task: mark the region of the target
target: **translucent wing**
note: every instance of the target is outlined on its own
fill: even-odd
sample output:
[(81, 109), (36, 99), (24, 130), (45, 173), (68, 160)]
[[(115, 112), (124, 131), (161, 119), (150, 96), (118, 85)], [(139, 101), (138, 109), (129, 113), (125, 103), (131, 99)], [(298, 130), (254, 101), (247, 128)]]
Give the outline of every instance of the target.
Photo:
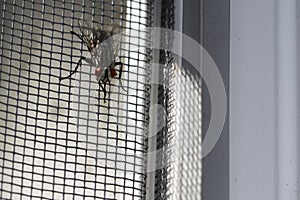
[[(112, 30), (111, 32), (101, 31), (103, 30), (97, 30), (98, 32), (102, 32), (102, 37), (98, 40), (99, 42), (94, 50), (93, 49), (92, 55), (95, 59), (96, 62), (96, 66), (99, 67), (106, 69), (107, 68), (114, 68), (114, 63), (117, 57), (118, 57), (120, 46), (120, 39), (119, 35), (111, 35), (113, 34)], [(105, 36), (104, 38), (103, 36), (104, 34)], [(105, 40), (101, 39), (105, 38)]]
[(121, 43), (121, 34), (116, 34), (112, 36), (114, 43), (114, 53), (115, 61), (118, 56), (119, 56)]
[[(92, 55), (92, 59), (94, 59), (96, 68), (96, 72), (97, 80), (101, 80), (103, 82), (108, 81), (106, 80), (112, 77), (116, 75), (111, 73), (116, 71), (113, 70), (116, 64), (114, 64), (118, 56), (121, 42), (119, 34), (117, 34), (113, 35), (113, 31), (108, 32), (104, 32), (102, 31), (102, 34), (108, 34), (100, 39), (99, 38), (99, 43), (96, 47), (91, 54)], [(106, 39), (102, 41), (102, 38), (106, 38)], [(97, 31), (101, 31), (102, 30), (97, 30)], [(108, 69), (110, 70), (105, 70)]]
[(113, 41), (112, 38), (108, 38), (108, 39), (100, 43), (96, 46), (91, 53), (92, 57), (92, 60), (94, 60), (96, 68), (97, 67), (105, 68), (109, 67), (113, 63), (115, 58), (114, 53)]

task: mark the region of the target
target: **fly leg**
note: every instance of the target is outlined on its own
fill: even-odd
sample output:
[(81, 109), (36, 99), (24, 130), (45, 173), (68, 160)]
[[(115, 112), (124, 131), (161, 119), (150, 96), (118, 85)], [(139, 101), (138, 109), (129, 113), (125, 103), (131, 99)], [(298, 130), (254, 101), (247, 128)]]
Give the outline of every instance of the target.
[(104, 86), (102, 85), (100, 81), (98, 83), (101, 89), (103, 90), (104, 94), (104, 103), (106, 103), (106, 92), (107, 94), (105, 87), (106, 87), (106, 83), (104, 83)]
[(82, 56), (79, 60), (76, 66), (74, 71), (69, 74), (68, 76), (64, 77), (60, 77), (60, 81), (61, 81), (65, 79), (69, 78), (75, 73), (76, 73), (79, 67), (79, 65), (83, 64), (82, 63), (82, 60), (86, 60), (86, 58)]
[(83, 64), (82, 63), (82, 59), (83, 60), (89, 64), (90, 66), (94, 66), (92, 60), (89, 58), (85, 58), (87, 57), (82, 56), (79, 60), (76, 66), (74, 71), (70, 73), (71, 74), (65, 77), (61, 77), (59, 78), (60, 80), (61, 81), (65, 79), (69, 78), (75, 73), (76, 73), (79, 67), (79, 65)]
[(80, 40), (84, 42), (82, 35), (80, 35), (73, 31), (72, 31), (69, 33), (76, 35)]
[(103, 87), (100, 80), (98, 81), (99, 85), (103, 91), (104, 93), (104, 103), (106, 103), (106, 97), (107, 91), (106, 90), (106, 86), (107, 80), (109, 83), (108, 73), (108, 69), (105, 69), (104, 74), (105, 72), (105, 78), (104, 76), (103, 82), (104, 86)]
[(119, 77), (118, 77), (120, 85), (125, 92), (127, 92), (123, 86), (121, 80), (123, 67), (123, 63), (121, 62), (116, 62), (115, 61), (114, 66), (120, 65), (120, 68)]
[[(79, 65), (83, 64), (82, 63), (82, 60), (84, 60), (88, 63), (92, 65), (92, 63), (91, 59), (88, 59), (83, 56), (79, 59), (79, 60), (76, 66), (74, 71), (72, 72), (71, 73), (71, 74), (65, 77), (61, 77), (60, 80), (60, 81), (71, 77), (74, 73), (76, 73), (79, 67)], [(80, 40), (84, 42), (83, 37), (84, 36), (80, 35), (73, 31), (72, 31), (69, 33), (76, 35)]]
[[(105, 71), (104, 86), (105, 89), (106, 87), (106, 83), (109, 82), (110, 84), (110, 81), (108, 73), (108, 68), (106, 68)], [(106, 89), (104, 92), (104, 102), (106, 102)]]
[(91, 52), (92, 50), (85, 40), (84, 39), (82, 35), (80, 35), (73, 31), (70, 31), (70, 33), (76, 35), (83, 43), (87, 45), (89, 51)]

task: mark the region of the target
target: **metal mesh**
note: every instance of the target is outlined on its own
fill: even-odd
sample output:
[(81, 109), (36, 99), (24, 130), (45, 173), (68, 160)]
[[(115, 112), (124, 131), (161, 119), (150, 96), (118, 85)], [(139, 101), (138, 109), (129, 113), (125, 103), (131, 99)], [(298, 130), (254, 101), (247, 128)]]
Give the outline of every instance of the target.
[[(145, 33), (140, 33), (138, 44), (131, 44), (130, 31), (142, 29), (152, 24), (153, 4), (151, 0), (109, 0), (95, 1), (83, 0), (47, 1), (43, 0), (27, 1), (4, 0), (1, 27), (2, 33), (0, 43), (1, 47), (0, 96), (0, 199), (69, 199), (73, 198), (122, 199), (144, 199), (146, 191), (146, 161), (150, 96), (150, 69), (151, 53)], [(164, 128), (157, 134), (157, 150), (163, 153), (157, 155), (156, 162), (159, 167), (155, 173), (155, 199), (199, 199), (201, 190), (201, 87), (200, 76), (185, 63), (181, 67), (171, 53), (160, 50), (160, 61), (164, 66), (159, 73), (163, 84), (159, 88), (159, 104), (165, 108), (166, 113), (157, 113), (164, 118), (157, 123)], [(83, 18), (104, 30), (117, 26), (118, 32), (129, 30), (125, 40), (121, 40), (117, 60), (125, 64), (120, 82), (116, 77), (105, 87), (108, 92), (105, 104), (104, 92), (97, 83), (94, 68), (84, 61), (77, 72), (70, 79), (58, 80), (72, 72), (82, 56), (89, 57), (89, 52), (80, 39), (71, 34), (71, 30), (80, 33), (77, 21)], [(161, 27), (174, 29), (174, 0), (163, 0), (161, 6)], [(171, 42), (172, 38), (167, 37), (165, 42)]]
[(80, 40), (70, 33), (71, 30), (79, 32), (76, 20), (83, 18), (92, 22), (97, 26), (104, 29), (112, 25), (117, 25), (122, 30), (128, 28), (138, 30), (151, 24), (151, 3), (146, 0), (136, 0), (68, 1), (47, 1), (43, 0), (27, 1), (5, 0), (3, 4), (2, 22), (1, 27), (2, 33), (0, 42), (1, 48), (0, 115), (0, 179), (1, 199), (30, 199), (34, 198), (57, 199), (83, 198), (112, 199), (143, 199), (145, 192), (145, 158), (146, 144), (145, 139), (147, 134), (149, 95), (149, 70), (146, 64), (150, 62), (149, 51), (142, 42), (139, 47), (140, 52), (133, 52), (123, 47), (123, 43), (130, 43), (130, 39), (121, 43), (119, 61), (124, 62), (124, 70), (122, 74), (122, 83), (127, 91), (123, 91), (118, 80), (113, 80), (107, 86), (108, 95), (106, 104), (103, 98), (103, 90), (98, 86), (93, 69), (87, 63), (83, 62), (76, 75), (71, 78), (60, 82), (58, 78), (68, 75), (75, 67), (81, 56), (89, 56), (87, 49)]
[(165, 127), (158, 133), (157, 144), (157, 149), (163, 149), (163, 153), (157, 157), (157, 165), (161, 167), (156, 171), (156, 199), (178, 199), (197, 200), (201, 199), (201, 173), (202, 175), (201, 153), (201, 80), (200, 75), (194, 70), (189, 68), (187, 63), (184, 64), (187, 66), (177, 66), (172, 58), (173, 57), (169, 57), (164, 70), (165, 75), (166, 73), (164, 87), (160, 89), (163, 94), (161, 100), (166, 109), (165, 119), (166, 123)]
[[(166, 112), (164, 116), (165, 126), (157, 135), (157, 149), (163, 149), (163, 153), (157, 156), (157, 166), (161, 166), (156, 171), (156, 182), (155, 199), (178, 199), (197, 200), (201, 199), (201, 78), (199, 73), (187, 62), (167, 51), (161, 51), (160, 56), (160, 61), (164, 66), (161, 77), (163, 84), (160, 88), (159, 93), (159, 103), (165, 108)], [(174, 0), (166, 0), (162, 2), (162, 9), (161, 26), (170, 29), (174, 29), (174, 14)], [(163, 37), (165, 43), (171, 46), (173, 41), (172, 36)]]
[[(173, 185), (169, 185), (168, 175), (170, 174), (170, 166), (172, 165), (170, 162), (172, 146), (172, 130), (171, 125), (174, 117), (172, 113), (170, 108), (174, 106), (174, 95), (172, 91), (173, 87), (174, 73), (174, 62), (173, 55), (169, 52), (162, 50), (161, 49), (160, 54), (159, 62), (165, 67), (160, 68), (160, 80), (162, 80), (163, 85), (160, 85), (158, 93), (158, 103), (165, 109), (166, 113), (159, 113), (158, 116), (161, 116), (159, 120), (158, 126), (163, 128), (158, 132), (157, 137), (156, 149), (163, 153), (157, 154), (156, 160), (158, 168), (156, 172), (155, 178), (157, 183), (155, 190), (155, 199), (167, 199), (167, 193), (169, 189)], [(170, 29), (174, 29), (174, 4), (173, 0), (162, 1), (161, 27)], [(170, 35), (162, 35), (160, 39), (168, 45), (172, 46), (172, 39)], [(162, 125), (162, 121), (164, 124)]]
[(168, 175), (169, 185), (171, 185), (167, 193), (174, 199), (180, 199), (197, 200), (201, 199), (201, 158), (202, 160), (201, 153), (201, 88), (200, 75), (193, 70), (186, 68), (178, 69), (177, 76), (175, 79), (176, 83), (176, 107), (174, 119), (170, 133), (174, 139), (173, 140), (174, 145), (173, 154), (169, 159), (173, 161), (170, 172)]

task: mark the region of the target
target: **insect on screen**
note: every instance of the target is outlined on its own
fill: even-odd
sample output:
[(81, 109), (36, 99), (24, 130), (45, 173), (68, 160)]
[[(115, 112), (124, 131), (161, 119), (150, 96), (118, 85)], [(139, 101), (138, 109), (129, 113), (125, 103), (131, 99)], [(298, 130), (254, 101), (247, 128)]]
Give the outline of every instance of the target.
[[(155, 1), (151, 0), (82, 0), (78, 1), (72, 0), (51, 1), (45, 0), (26, 1), (4, 0), (2, 5), (1, 34), (0, 43), (1, 47), (0, 64), (0, 195), (1, 199), (127, 199), (199, 199), (201, 182), (201, 76), (185, 63), (180, 61), (170, 52), (164, 49), (151, 49), (151, 44), (163, 42), (171, 46), (176, 42), (171, 35), (161, 35), (155, 40), (156, 34), (144, 30), (152, 26), (174, 29), (175, 19), (174, 0)], [(152, 82), (155, 74), (159, 80), (159, 84)], [(159, 105), (156, 110), (152, 116), (153, 105)], [(149, 163), (156, 167), (150, 170)]]
[[(2, 33), (0, 42), (1, 48), (0, 111), (0, 178), (1, 198), (12, 199), (46, 198), (51, 199), (89, 198), (106, 199), (142, 199), (145, 194), (145, 158), (149, 103), (149, 73), (150, 52), (146, 46), (147, 40), (131, 46), (131, 37), (127, 35), (125, 40), (114, 41), (113, 49), (115, 62), (123, 65), (123, 71), (120, 70), (120, 65), (102, 69), (90, 62), (91, 54), (91, 45), (82, 41), (82, 33), (100, 29), (107, 33), (118, 34), (125, 30), (139, 30), (151, 25), (152, 8), (151, 0), (109, 0), (95, 1), (83, 0), (47, 1), (43, 0), (27, 1), (4, 0), (1, 27)], [(68, 78), (62, 79), (73, 72), (78, 64), (78, 71)], [(99, 75), (99, 70), (108, 71), (107, 75)]]

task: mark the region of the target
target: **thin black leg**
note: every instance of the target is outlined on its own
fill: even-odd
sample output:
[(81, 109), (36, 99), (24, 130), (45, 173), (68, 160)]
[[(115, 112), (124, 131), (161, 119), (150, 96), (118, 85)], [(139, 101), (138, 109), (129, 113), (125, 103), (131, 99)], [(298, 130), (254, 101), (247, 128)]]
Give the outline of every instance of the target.
[(80, 35), (73, 31), (69, 31), (72, 32), (70, 33), (76, 35), (88, 48), (88, 49), (91, 53), (91, 48), (90, 47), (84, 39), (82, 35)]
[(114, 64), (115, 66), (120, 65), (120, 70), (118, 80), (119, 78), (119, 82), (122, 88), (125, 92), (127, 92), (123, 86), (121, 80), (123, 67), (123, 63), (121, 62), (115, 62)]
[[(110, 84), (110, 80), (108, 76), (108, 70), (110, 69), (106, 68), (105, 71), (105, 76), (104, 81), (105, 79), (104, 84), (104, 88), (106, 88), (106, 83), (109, 82)], [(105, 89), (104, 94), (104, 102), (107, 102), (105, 101), (106, 99), (106, 93), (107, 93)], [(109, 93), (109, 90), (108, 91)]]
[(120, 65), (120, 73), (118, 79), (121, 79), (122, 74), (123, 64), (122, 62), (115, 62), (114, 64), (115, 66)]
[(107, 93), (106, 88), (106, 81), (104, 84), (104, 103), (106, 103), (106, 97)]
[(106, 86), (105, 82), (104, 84), (104, 88), (102, 85), (100, 81), (98, 83), (101, 89), (103, 90), (104, 94), (104, 103), (106, 103), (106, 93), (107, 93), (105, 88)]
[(83, 39), (82, 35), (80, 35), (73, 31), (69, 31), (72, 32), (70, 33), (75, 35), (83, 42), (84, 42)]
[(71, 74), (65, 77), (60, 77), (60, 81), (71, 77), (74, 73), (76, 73), (79, 67), (79, 64), (81, 64), (83, 59), (84, 61), (85, 59), (86, 58), (82, 56), (79, 60), (76, 66), (74, 71), (70, 73)]
[(108, 82), (110, 83), (110, 80), (108, 76), (108, 70), (110, 69), (106, 68), (105, 70), (105, 74), (104, 81), (105, 83)]

